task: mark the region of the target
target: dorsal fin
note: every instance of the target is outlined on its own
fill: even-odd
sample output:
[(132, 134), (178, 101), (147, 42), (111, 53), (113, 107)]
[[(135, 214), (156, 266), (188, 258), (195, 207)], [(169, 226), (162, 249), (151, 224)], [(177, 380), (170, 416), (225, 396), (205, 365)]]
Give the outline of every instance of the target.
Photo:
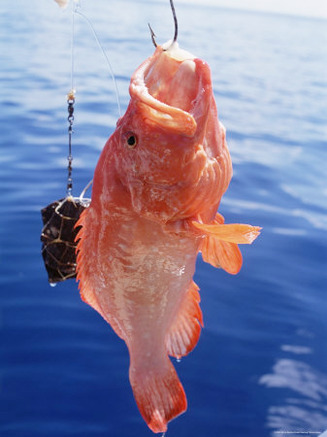
[(87, 254), (90, 247), (84, 227), (85, 220), (89, 219), (88, 214), (91, 209), (86, 209), (81, 215), (75, 227), (81, 227), (76, 237), (77, 245), (76, 249), (77, 259), (77, 274), (76, 279), (79, 283), (79, 287), (81, 299), (99, 313), (111, 326), (115, 332), (120, 338), (124, 339), (123, 333), (117, 322), (113, 319), (108, 317), (102, 309), (98, 301), (95, 291), (96, 287), (92, 281), (94, 278), (94, 267), (90, 263), (90, 259)]
[(83, 225), (86, 219), (86, 216), (88, 211), (84, 211), (81, 215), (75, 227), (81, 227), (76, 237), (75, 241), (77, 241), (76, 253), (77, 257), (77, 274), (76, 279), (79, 283), (80, 296), (83, 301), (88, 304), (93, 308), (105, 318), (89, 283), (88, 279), (88, 274), (85, 274), (85, 270), (89, 268), (87, 260), (87, 256), (85, 256), (85, 251), (84, 247), (85, 241), (85, 234)]

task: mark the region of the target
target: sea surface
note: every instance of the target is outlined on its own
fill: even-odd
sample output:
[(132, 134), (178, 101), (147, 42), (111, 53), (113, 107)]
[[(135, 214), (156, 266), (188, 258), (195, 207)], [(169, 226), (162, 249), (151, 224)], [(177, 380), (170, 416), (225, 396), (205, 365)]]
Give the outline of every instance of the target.
[[(213, 85), (220, 119), (225, 124), (235, 174), (219, 209), (229, 223), (238, 222), (262, 226), (262, 234), (252, 245), (242, 247), (244, 265), (236, 277), (214, 268), (198, 259), (195, 280), (201, 288), (204, 327), (198, 346), (189, 356), (174, 364), (185, 388), (188, 399), (188, 411), (170, 423), (166, 437), (286, 437), (297, 433), (317, 435), (327, 429), (327, 75), (327, 20), (232, 10), (181, 3), (176, 0), (180, 45), (208, 62), (212, 70)], [(71, 51), (72, 9), (61, 10), (53, 0), (14, 0), (0, 3), (0, 370), (0, 437), (118, 437), (151, 436), (136, 407), (128, 379), (129, 360), (126, 346), (96, 312), (80, 300), (76, 281), (70, 280), (50, 288), (41, 255), (41, 208), (66, 194), (68, 144), (66, 95), (71, 87)], [(119, 112), (108, 65), (85, 18), (75, 15), (74, 76), (76, 95), (73, 142), (74, 194), (78, 195), (91, 178), (101, 149), (114, 128)], [(80, 10), (92, 23), (115, 73), (122, 111), (126, 109), (129, 100), (128, 87), (132, 71), (154, 51), (146, 23), (151, 22), (160, 44), (173, 36), (173, 24), (168, 0), (84, 1)]]

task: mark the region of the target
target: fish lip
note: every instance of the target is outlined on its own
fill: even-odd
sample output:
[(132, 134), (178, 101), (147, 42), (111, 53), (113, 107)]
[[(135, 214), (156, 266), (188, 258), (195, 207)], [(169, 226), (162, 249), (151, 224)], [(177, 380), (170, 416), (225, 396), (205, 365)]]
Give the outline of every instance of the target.
[[(161, 126), (166, 130), (170, 130), (174, 133), (180, 134), (191, 137), (194, 137), (197, 127), (197, 123), (194, 116), (194, 108), (189, 112), (174, 106), (172, 106), (157, 99), (151, 95), (147, 86), (145, 79), (146, 72), (159, 56), (166, 52), (165, 51), (162, 46), (158, 46), (153, 55), (144, 61), (141, 65), (134, 73), (131, 79), (129, 90), (132, 99), (134, 98), (136, 104), (143, 114), (145, 120), (147, 119)], [(189, 59), (194, 59), (192, 54)]]

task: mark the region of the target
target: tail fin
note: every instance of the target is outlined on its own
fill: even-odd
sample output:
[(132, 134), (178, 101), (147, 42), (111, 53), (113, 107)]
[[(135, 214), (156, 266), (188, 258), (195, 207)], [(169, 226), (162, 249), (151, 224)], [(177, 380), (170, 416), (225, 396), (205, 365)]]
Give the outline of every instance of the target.
[(187, 402), (185, 393), (182, 385), (172, 364), (166, 355), (163, 361), (160, 365), (150, 369), (146, 365), (146, 368), (136, 367), (131, 363), (129, 374), (135, 400), (142, 416), (148, 426), (154, 433), (165, 432), (167, 429), (167, 423), (174, 418), (184, 412), (187, 408)]

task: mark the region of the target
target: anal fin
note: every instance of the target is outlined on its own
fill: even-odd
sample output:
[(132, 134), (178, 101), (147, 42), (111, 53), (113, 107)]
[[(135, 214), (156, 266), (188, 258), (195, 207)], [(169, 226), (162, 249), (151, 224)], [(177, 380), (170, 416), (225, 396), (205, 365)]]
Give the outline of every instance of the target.
[(166, 341), (166, 346), (168, 354), (177, 358), (187, 355), (191, 351), (192, 351), (198, 342), (203, 324), (202, 312), (199, 305), (200, 301), (199, 288), (193, 281), (185, 295), (179, 310), (167, 336)]

